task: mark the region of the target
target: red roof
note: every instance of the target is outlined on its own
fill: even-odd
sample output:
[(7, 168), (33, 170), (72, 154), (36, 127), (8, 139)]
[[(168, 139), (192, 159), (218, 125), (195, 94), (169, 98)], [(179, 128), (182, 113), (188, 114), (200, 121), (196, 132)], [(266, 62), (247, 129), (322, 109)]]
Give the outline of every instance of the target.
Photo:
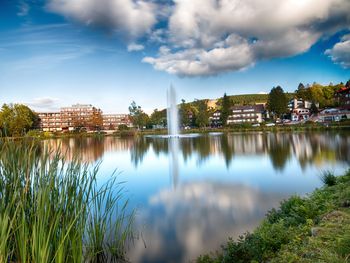
[(342, 87), (336, 92), (338, 93), (342, 93), (350, 90), (350, 87), (344, 87), (346, 86)]

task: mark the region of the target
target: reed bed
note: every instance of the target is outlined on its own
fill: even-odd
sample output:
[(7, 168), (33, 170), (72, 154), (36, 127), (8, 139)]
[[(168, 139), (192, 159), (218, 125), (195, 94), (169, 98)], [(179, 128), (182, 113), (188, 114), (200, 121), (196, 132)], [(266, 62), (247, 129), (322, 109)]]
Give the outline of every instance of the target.
[(127, 201), (123, 201), (123, 187), (116, 179), (115, 173), (108, 182), (101, 186), (97, 185), (98, 164), (94, 168), (78, 159), (67, 161), (62, 153), (58, 152), (54, 153), (42, 148), (36, 140), (24, 141), (5, 141), (0, 141), (0, 263), (11, 262), (27, 263), (32, 262), (124, 262), (126, 258), (125, 252), (128, 245), (133, 239), (132, 225), (134, 216), (133, 212), (127, 213)]

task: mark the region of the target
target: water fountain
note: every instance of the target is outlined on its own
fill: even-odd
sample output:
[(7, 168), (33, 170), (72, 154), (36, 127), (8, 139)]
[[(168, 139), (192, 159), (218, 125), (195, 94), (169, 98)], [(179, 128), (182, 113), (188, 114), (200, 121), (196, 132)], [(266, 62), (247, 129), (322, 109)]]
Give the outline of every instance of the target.
[(168, 137), (179, 137), (179, 125), (178, 110), (176, 100), (176, 93), (174, 87), (173, 88), (172, 84), (167, 92), (167, 119), (168, 133)]

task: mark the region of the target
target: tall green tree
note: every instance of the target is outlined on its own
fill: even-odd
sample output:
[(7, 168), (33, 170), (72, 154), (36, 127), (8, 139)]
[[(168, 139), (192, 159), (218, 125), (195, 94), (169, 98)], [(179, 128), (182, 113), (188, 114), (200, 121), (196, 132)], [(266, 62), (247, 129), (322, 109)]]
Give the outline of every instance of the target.
[(230, 114), (230, 109), (232, 105), (230, 98), (224, 92), (224, 95), (222, 99), (221, 116), (221, 122), (223, 126), (225, 126), (227, 122), (228, 117)]
[(2, 135), (7, 136), (18, 136), (23, 135), (31, 129), (37, 128), (39, 118), (36, 113), (33, 112), (30, 108), (25, 105), (21, 104), (3, 104), (0, 113), (0, 128), (2, 131)]
[(129, 111), (132, 123), (133, 123), (133, 125), (139, 129), (141, 128), (141, 129), (147, 125), (149, 121), (149, 118), (147, 114), (142, 110), (141, 106), (137, 105), (135, 101), (132, 101), (131, 105), (129, 107)]
[(194, 105), (197, 109), (198, 111), (195, 117), (195, 125), (198, 127), (205, 127), (209, 125), (209, 113), (208, 109), (207, 102), (206, 100), (198, 100), (193, 103), (196, 105)]
[(191, 120), (189, 116), (193, 114), (191, 107), (192, 106), (188, 103), (186, 103), (184, 99), (180, 100), (182, 101), (180, 105), (179, 116), (180, 114), (181, 123), (183, 127), (190, 126), (192, 125)]
[(279, 86), (272, 88), (269, 94), (268, 98), (268, 102), (267, 106), (269, 111), (273, 114), (274, 118), (278, 117), (282, 117), (282, 115), (288, 112), (287, 103), (288, 105), (288, 100), (283, 90), (280, 86)]
[(151, 115), (150, 118), (150, 125), (159, 125), (166, 126), (167, 122), (166, 114), (166, 110), (159, 111), (158, 109), (155, 109)]

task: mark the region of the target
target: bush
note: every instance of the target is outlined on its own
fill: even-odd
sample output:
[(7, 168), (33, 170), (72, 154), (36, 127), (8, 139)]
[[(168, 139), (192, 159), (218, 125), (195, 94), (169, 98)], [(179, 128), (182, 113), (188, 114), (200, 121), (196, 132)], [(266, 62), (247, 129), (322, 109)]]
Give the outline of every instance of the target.
[(333, 186), (337, 183), (337, 179), (335, 175), (332, 173), (328, 171), (324, 172), (323, 172), (321, 176), (321, 179), (324, 184), (328, 186)]

